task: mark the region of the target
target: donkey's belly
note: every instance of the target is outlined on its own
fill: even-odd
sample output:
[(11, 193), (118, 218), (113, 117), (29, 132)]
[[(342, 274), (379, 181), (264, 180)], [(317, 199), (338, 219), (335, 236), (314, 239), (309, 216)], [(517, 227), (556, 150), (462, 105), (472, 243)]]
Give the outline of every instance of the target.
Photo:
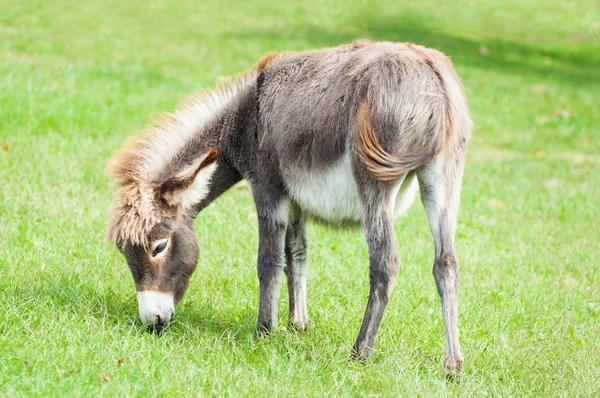
[(286, 185), (290, 196), (300, 207), (304, 211), (317, 218), (328, 223), (337, 224), (360, 222), (361, 218), (359, 197), (351, 169), (350, 159), (347, 154), (338, 162), (326, 169), (315, 171), (307, 171), (296, 173), (286, 179)]
[[(333, 224), (344, 224), (361, 223), (361, 208), (356, 185), (351, 169), (349, 156), (346, 155), (337, 163), (325, 170), (297, 173), (292, 177), (286, 179), (286, 184), (289, 194), (302, 210), (323, 221)], [(413, 201), (418, 187), (414, 175), (409, 175), (402, 183), (397, 186), (394, 206), (394, 216), (400, 216), (409, 208)]]

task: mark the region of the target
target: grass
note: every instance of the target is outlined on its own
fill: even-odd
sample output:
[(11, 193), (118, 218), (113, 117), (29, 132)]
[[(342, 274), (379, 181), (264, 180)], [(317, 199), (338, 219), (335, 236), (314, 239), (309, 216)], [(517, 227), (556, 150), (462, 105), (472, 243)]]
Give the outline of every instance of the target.
[[(591, 396), (600, 394), (600, 201), (600, 106), (600, 13), (597, 3), (588, 1), (502, 2), (464, 1), (309, 1), (286, 4), (272, 1), (168, 2), (21, 1), (1, 0), (0, 36), (0, 394), (7, 396), (189, 395), (358, 395), (409, 396), (482, 395)], [(112, 195), (103, 166), (124, 139), (181, 102), (186, 95), (211, 86), (217, 78), (246, 70), (267, 51), (332, 46), (359, 38), (412, 41), (438, 48), (452, 56), (465, 84), (476, 127), (470, 146), (457, 239), (461, 268), (461, 338), (466, 361), (465, 375), (460, 386), (443, 381), (443, 323), (431, 270), (433, 247), (421, 204), (395, 223), (403, 266), (379, 334), (374, 358), (366, 364), (348, 362), (349, 353), (359, 328), (368, 292), (367, 250), (361, 231), (341, 231), (310, 224), (309, 231), (311, 266), (308, 282), (308, 303), (312, 329), (303, 334), (281, 330), (266, 342), (253, 339), (259, 289), (255, 269), (257, 234), (253, 204), (248, 190), (234, 188), (200, 215), (195, 225), (201, 244), (201, 260), (169, 332), (160, 337), (145, 332), (136, 319), (137, 304), (131, 276), (119, 252), (104, 245), (104, 230)], [(287, 297), (280, 302), (280, 324), (286, 321)]]

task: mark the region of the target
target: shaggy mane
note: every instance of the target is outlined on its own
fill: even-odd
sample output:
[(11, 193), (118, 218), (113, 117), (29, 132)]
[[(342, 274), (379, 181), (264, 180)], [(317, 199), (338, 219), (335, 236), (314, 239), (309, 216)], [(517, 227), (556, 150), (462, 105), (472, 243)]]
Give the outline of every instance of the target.
[(190, 98), (175, 113), (167, 114), (163, 120), (130, 140), (109, 162), (107, 168), (108, 175), (120, 188), (115, 197), (110, 216), (107, 237), (108, 241), (122, 248), (128, 243), (148, 247), (147, 237), (152, 228), (174, 210), (162, 203), (153, 180), (184, 147), (187, 143), (201, 132), (203, 127), (215, 118), (224, 107), (228, 105), (237, 94), (256, 79), (258, 71), (254, 69), (239, 76), (233, 82), (229, 79), (211, 90), (205, 91)]

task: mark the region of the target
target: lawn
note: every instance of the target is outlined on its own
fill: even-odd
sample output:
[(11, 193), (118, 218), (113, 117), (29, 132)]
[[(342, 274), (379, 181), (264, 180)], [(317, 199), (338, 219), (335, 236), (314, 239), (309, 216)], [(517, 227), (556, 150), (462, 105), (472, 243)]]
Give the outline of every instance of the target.
[[(291, 3), (261, 0), (239, 1), (38, 1), (0, 0), (0, 396), (53, 396), (344, 395), (420, 396), (473, 395), (599, 396), (600, 388), (600, 8), (596, 1), (374, 1), (313, 0)], [(308, 309), (312, 328), (303, 334), (280, 329), (272, 338), (260, 341), (253, 338), (258, 306), (258, 282), (256, 274), (257, 221), (249, 190), (237, 186), (201, 213), (195, 224), (201, 247), (200, 263), (169, 330), (161, 336), (150, 334), (139, 324), (134, 283), (122, 256), (105, 242), (105, 225), (114, 190), (104, 173), (106, 162), (124, 140), (182, 102), (187, 95), (212, 86), (217, 79), (249, 69), (262, 55), (274, 50), (297, 50), (334, 46), (358, 38), (418, 42), (450, 54), (464, 82), (476, 127), (470, 144), (457, 237), (457, 250), (461, 261), (460, 330), (466, 365), (461, 385), (446, 382), (443, 373), (444, 334), (439, 301), (431, 272), (434, 247), (421, 203), (395, 222), (402, 267), (377, 340), (377, 351), (367, 364), (347, 361), (360, 326), (368, 292), (368, 253), (361, 230), (337, 230), (314, 224), (309, 225)], [(287, 294), (281, 294), (280, 326), (287, 320)]]

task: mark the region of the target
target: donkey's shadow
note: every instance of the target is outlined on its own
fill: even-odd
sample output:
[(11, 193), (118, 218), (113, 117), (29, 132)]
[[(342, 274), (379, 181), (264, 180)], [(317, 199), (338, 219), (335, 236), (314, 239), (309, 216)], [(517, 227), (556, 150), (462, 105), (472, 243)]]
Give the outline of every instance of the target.
[(166, 331), (177, 334), (188, 333), (196, 336), (209, 335), (219, 336), (227, 335), (238, 341), (246, 340), (254, 334), (256, 323), (256, 310), (250, 307), (239, 310), (232, 314), (225, 314), (216, 310), (208, 304), (200, 306), (193, 303), (187, 303), (177, 310), (171, 321), (169, 329)]

